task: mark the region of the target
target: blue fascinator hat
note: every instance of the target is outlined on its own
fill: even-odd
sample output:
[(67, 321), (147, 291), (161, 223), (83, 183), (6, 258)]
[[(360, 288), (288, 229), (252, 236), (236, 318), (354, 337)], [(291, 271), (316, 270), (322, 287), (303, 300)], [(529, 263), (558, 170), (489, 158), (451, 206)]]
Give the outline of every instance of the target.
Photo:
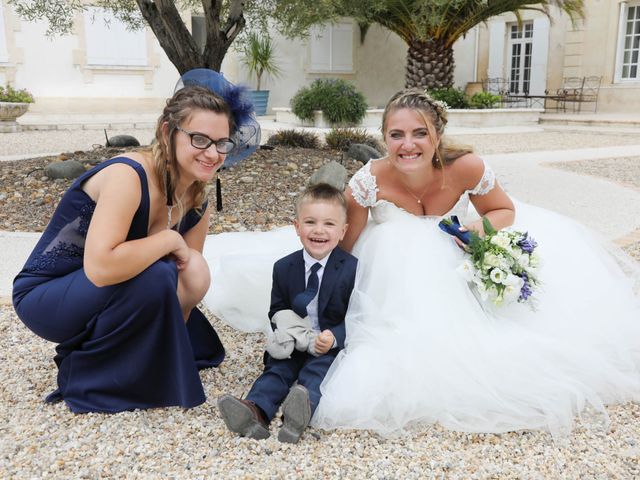
[(174, 93), (187, 86), (200, 86), (208, 89), (223, 98), (230, 108), (237, 128), (230, 136), (235, 145), (232, 151), (226, 155), (225, 167), (232, 167), (253, 153), (259, 148), (261, 136), (261, 129), (254, 113), (254, 107), (248, 96), (246, 87), (233, 84), (224, 78), (223, 74), (210, 69), (201, 68), (191, 70), (182, 75), (176, 85)]

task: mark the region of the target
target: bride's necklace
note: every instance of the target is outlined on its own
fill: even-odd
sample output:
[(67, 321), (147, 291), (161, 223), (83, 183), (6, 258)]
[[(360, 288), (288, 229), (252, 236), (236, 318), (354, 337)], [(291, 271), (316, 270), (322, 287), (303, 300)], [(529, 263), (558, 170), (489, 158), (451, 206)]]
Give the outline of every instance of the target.
[(398, 177), (401, 184), (401, 185), (408, 194), (415, 199), (418, 204), (422, 204), (421, 198), (425, 195), (429, 188), (429, 185), (421, 192), (419, 196), (417, 196), (411, 191), (400, 177)]

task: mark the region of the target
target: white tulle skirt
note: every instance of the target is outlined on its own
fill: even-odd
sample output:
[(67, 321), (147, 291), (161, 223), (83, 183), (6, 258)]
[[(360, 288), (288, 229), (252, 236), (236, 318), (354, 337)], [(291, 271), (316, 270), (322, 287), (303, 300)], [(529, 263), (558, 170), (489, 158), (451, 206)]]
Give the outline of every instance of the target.
[[(559, 438), (569, 433), (578, 417), (583, 424), (607, 426), (608, 420), (604, 404), (640, 399), (640, 300), (633, 290), (637, 266), (629, 261), (626, 273), (588, 230), (565, 216), (518, 202), (516, 229), (529, 231), (538, 242), (543, 263), (539, 276), (544, 285), (537, 293), (537, 311), (521, 304), (493, 308), (480, 304), (456, 269), (465, 255), (437, 226), (438, 219), (412, 216), (385, 201), (374, 207), (373, 217), (352, 252), (360, 259), (357, 277), (346, 320), (347, 344), (330, 369), (321, 388), (323, 397), (311, 423), (319, 428), (368, 428), (387, 436), (435, 422), (454, 430), (476, 432), (500, 432), (524, 429), (546, 429)], [(213, 269), (212, 288), (205, 301), (215, 314), (233, 326), (248, 331), (267, 330), (271, 267), (276, 259), (300, 247), (293, 229), (286, 228), (264, 233), (227, 234), (207, 238), (205, 254)]]

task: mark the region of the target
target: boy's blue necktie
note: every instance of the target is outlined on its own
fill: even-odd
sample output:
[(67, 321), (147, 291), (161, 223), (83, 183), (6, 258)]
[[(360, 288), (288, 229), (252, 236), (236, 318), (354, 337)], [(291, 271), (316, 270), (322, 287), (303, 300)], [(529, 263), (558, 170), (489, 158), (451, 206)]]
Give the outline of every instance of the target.
[(306, 289), (295, 297), (292, 305), (294, 312), (303, 318), (307, 316), (307, 306), (315, 297), (318, 291), (319, 281), (317, 271), (323, 266), (319, 263), (315, 263), (311, 268), (311, 271), (307, 283)]

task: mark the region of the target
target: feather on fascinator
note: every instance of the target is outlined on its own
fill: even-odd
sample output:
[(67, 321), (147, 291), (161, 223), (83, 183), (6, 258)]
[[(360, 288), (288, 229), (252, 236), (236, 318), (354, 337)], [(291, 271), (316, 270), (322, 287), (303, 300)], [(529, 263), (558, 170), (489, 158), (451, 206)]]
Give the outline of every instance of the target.
[(200, 68), (191, 70), (182, 75), (176, 85), (174, 93), (187, 86), (199, 86), (204, 87), (223, 98), (229, 107), (233, 115), (236, 127), (230, 138), (236, 146), (227, 155), (225, 161), (225, 167), (231, 167), (243, 160), (259, 148), (261, 136), (261, 129), (254, 113), (254, 107), (247, 93), (247, 87), (233, 84), (224, 78), (223, 74), (209, 69)]

